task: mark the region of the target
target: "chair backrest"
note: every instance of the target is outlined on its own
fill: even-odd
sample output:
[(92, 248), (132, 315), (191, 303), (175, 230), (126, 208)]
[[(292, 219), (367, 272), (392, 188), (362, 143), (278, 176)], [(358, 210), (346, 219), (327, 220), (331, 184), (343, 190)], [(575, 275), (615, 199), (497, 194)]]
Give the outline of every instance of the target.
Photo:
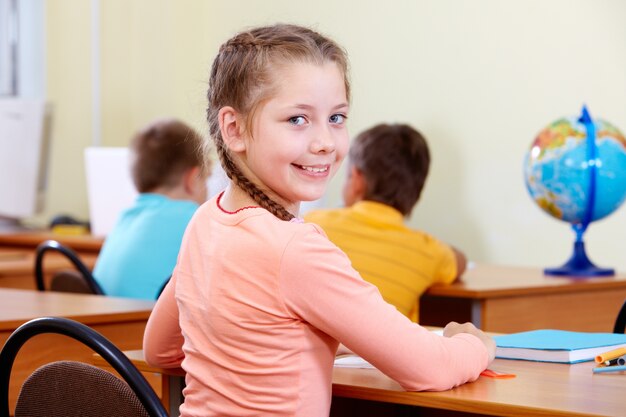
[(95, 366), (80, 362), (68, 361), (57, 361), (45, 365), (39, 368), (25, 380), (20, 391), (15, 410), (15, 417), (64, 417), (73, 416), (90, 417), (113, 416), (126, 416), (149, 417), (148, 413), (130, 387), (113, 374)]
[[(73, 285), (63, 284), (63, 282), (68, 280), (68, 277), (55, 278), (54, 280), (61, 280), (55, 286), (56, 290), (74, 292), (88, 292), (93, 294), (104, 295), (104, 292), (89, 270), (74, 251), (54, 240), (47, 240), (38, 245), (36, 250), (35, 267), (35, 276), (36, 286), (39, 291), (45, 291), (44, 275), (43, 270), (43, 261), (45, 253), (51, 251), (55, 251), (61, 253), (69, 259), (83, 278), (85, 285)], [(69, 278), (76, 281), (76, 276)], [(72, 288), (75, 290), (68, 290), (63, 288)]]
[(79, 272), (75, 270), (64, 270), (53, 273), (49, 287), (49, 291), (65, 292), (74, 293), (93, 294), (92, 290), (89, 286), (83, 275)]
[[(11, 415), (9, 408), (9, 383), (12, 366), (20, 348), (31, 338), (41, 333), (56, 333), (70, 337), (84, 344), (103, 357), (124, 380), (127, 389), (119, 389), (119, 384), (111, 381), (112, 374), (90, 365), (78, 365), (74, 362), (60, 361), (41, 367), (27, 379), (18, 397), (15, 413), (15, 417), (24, 416), (34, 417), (43, 416), (80, 416), (89, 417), (114, 415), (131, 416), (168, 417), (168, 415), (155, 392), (143, 376), (126, 356), (111, 342), (96, 331), (81, 323), (68, 319), (56, 317), (45, 317), (32, 320), (22, 325), (10, 335), (0, 353), (0, 417), (7, 417)], [(136, 400), (128, 399), (135, 396)]]
[(613, 333), (617, 333), (621, 334), (625, 333), (626, 327), (626, 301), (625, 301), (617, 315), (614, 325)]

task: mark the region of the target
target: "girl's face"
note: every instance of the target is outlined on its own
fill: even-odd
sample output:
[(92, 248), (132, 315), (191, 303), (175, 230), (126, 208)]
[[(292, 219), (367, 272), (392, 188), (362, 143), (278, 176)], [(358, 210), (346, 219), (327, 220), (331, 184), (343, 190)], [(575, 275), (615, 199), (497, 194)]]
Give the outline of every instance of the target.
[(334, 62), (318, 65), (307, 63), (293, 63), (283, 67), (273, 75), (278, 86), (276, 94), (259, 106), (252, 122), (252, 132), (244, 135), (245, 149), (241, 157), (249, 179), (258, 185), (273, 199), (293, 213), (298, 213), (300, 201), (311, 201), (322, 197), (329, 181), (338, 169), (348, 150), (349, 142), (346, 120), (349, 107), (342, 73)]

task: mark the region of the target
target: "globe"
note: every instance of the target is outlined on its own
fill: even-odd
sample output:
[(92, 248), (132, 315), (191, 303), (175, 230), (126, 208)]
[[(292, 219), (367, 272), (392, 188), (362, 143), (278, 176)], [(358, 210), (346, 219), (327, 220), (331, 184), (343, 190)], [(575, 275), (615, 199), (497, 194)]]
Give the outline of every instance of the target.
[(538, 206), (551, 216), (570, 224), (575, 234), (574, 249), (571, 257), (562, 267), (544, 269), (545, 274), (587, 277), (613, 275), (615, 270), (608, 268), (600, 268), (593, 264), (586, 255), (583, 237), (588, 225), (609, 215), (619, 208), (626, 198), (626, 137), (614, 126), (603, 119), (592, 119), (588, 109), (584, 106), (579, 117), (564, 117), (555, 121), (538, 133), (524, 159), (524, 173), (527, 190)]

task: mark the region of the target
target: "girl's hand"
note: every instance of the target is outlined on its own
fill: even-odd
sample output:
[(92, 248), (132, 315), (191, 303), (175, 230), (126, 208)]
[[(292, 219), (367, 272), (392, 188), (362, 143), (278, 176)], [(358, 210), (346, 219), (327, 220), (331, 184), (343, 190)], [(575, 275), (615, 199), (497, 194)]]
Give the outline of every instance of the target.
[(451, 337), (456, 334), (461, 333), (468, 333), (473, 335), (479, 338), (483, 343), (487, 349), (489, 356), (489, 364), (493, 361), (495, 357), (496, 344), (493, 338), (484, 333), (482, 330), (476, 328), (473, 324), (468, 322), (461, 324), (455, 322), (451, 322), (447, 325), (446, 325), (443, 331), (443, 337)]

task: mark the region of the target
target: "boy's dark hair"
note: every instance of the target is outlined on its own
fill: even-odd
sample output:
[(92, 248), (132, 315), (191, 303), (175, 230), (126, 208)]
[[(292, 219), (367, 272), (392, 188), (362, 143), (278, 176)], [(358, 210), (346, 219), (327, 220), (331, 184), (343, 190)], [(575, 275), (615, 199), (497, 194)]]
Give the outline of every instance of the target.
[(379, 124), (361, 133), (354, 139), (349, 152), (349, 163), (362, 173), (366, 182), (364, 200), (376, 201), (394, 207), (405, 216), (409, 215), (420, 196), (428, 173), (430, 162), (430, 156), (428, 146), (424, 137), (416, 130), (407, 124)]
[(151, 192), (160, 187), (174, 187), (180, 183), (182, 175), (189, 169), (199, 166), (203, 172), (207, 167), (203, 152), (203, 139), (193, 128), (178, 120), (161, 120), (151, 124), (136, 134), (132, 140), (131, 147), (133, 154), (131, 170), (133, 181), (139, 193)]

